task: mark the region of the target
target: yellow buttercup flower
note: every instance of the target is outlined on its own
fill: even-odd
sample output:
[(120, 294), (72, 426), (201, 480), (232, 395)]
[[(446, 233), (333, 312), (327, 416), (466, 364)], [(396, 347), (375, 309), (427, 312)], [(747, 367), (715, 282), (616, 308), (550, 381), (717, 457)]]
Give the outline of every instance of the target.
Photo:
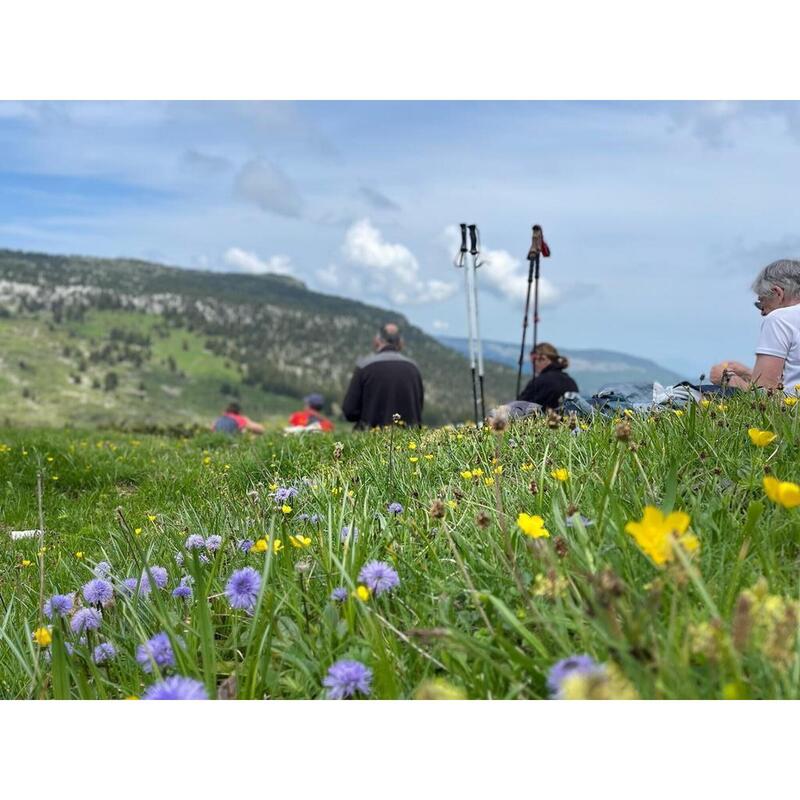
[(272, 544), (273, 546), (273, 553), (276, 554), (280, 552), (283, 548), (283, 544), (281, 540), (274, 540)]
[(45, 627), (40, 627), (34, 632), (33, 637), (34, 640), (39, 647), (46, 647), (50, 645), (52, 641), (52, 637), (50, 631)]
[(471, 473), (473, 477), (479, 477), (483, 475), (484, 471), (480, 468), (475, 468), (477, 469), (473, 469)]
[(674, 410), (673, 409), (673, 413), (677, 416), (679, 417), (683, 416), (684, 412), (682, 410), (678, 409)]
[(652, 506), (645, 506), (642, 521), (627, 523), (624, 530), (633, 537), (641, 550), (652, 559), (654, 563), (660, 566), (674, 558), (673, 547), (676, 542), (688, 552), (692, 552), (698, 549), (699, 541), (693, 534), (687, 533), (690, 517), (684, 512), (676, 511), (665, 516), (661, 510)]
[(449, 499), (451, 500), (446, 501), (446, 505), (451, 509), (455, 509), (457, 507), (457, 503), (455, 500)]
[(546, 538), (550, 536), (549, 532), (544, 526), (544, 520), (539, 515), (531, 515), (523, 512), (518, 515), (517, 522), (518, 527), (528, 536), (532, 538)]
[(492, 477), (488, 477), (484, 479), (484, 484), (488, 487), (494, 485), (495, 481), (496, 480)]
[(370, 592), (369, 588), (364, 585), (359, 585), (353, 594), (362, 601), (366, 602), (370, 597)]
[(431, 460), (434, 458), (433, 454), (427, 453), (424, 456), (426, 460)]
[(262, 538), (257, 540), (251, 548), (251, 552), (265, 552), (268, 548), (268, 544), (266, 538)]
[(288, 505), (285, 504), (281, 506), (281, 512), (286, 515), (286, 514), (290, 514), (292, 511), (292, 507)]
[(408, 449), (412, 450), (416, 450), (417, 448), (417, 444), (413, 441), (408, 443)]
[(415, 463), (418, 462), (419, 458), (415, 456), (412, 456), (408, 458), (411, 463)]
[(786, 508), (793, 508), (800, 505), (800, 487), (796, 483), (781, 481), (772, 476), (765, 476), (763, 480), (763, 486), (768, 498), (774, 502)]
[(83, 558), (83, 553), (82, 551), (78, 551), (74, 553), (76, 558), (81, 559)]
[(275, 492), (273, 491), (277, 490), (278, 486), (276, 483), (272, 483), (268, 485), (270, 490), (271, 491)]
[(139, 536), (142, 532), (142, 528), (140, 527), (136, 527), (134, 530), (135, 535)]
[(785, 405), (791, 407), (797, 404), (799, 398), (792, 396), (786, 396), (783, 401)]
[(289, 537), (290, 542), (294, 547), (299, 548), (305, 548), (310, 546), (312, 541), (311, 537), (307, 537), (300, 535), (297, 536), (291, 535)]
[(23, 559), (21, 563), (22, 566), (24, 567), (28, 567), (30, 566), (32, 562), (30, 561), (31, 560)]
[(203, 458), (203, 464), (207, 465), (210, 464), (211, 460), (211, 456), (207, 456)]
[(147, 517), (148, 521), (153, 522), (157, 519), (156, 515), (147, 515)]
[(461, 477), (465, 479), (466, 480), (471, 480), (472, 478), (472, 472), (469, 470), (465, 470), (460, 473)]
[(500, 466), (496, 466), (493, 471), (494, 473), (498, 475), (503, 474), (503, 467), (501, 464)]
[(564, 482), (568, 480), (570, 476), (570, 474), (568, 470), (564, 468), (559, 468), (551, 471), (551, 476), (559, 481)]
[(757, 428), (748, 428), (748, 434), (751, 441), (756, 447), (764, 447), (772, 443), (777, 437), (775, 433), (765, 430), (761, 430)]
[(703, 408), (707, 408), (711, 405), (711, 401), (707, 399), (703, 399), (699, 402)]
[(533, 469), (533, 464), (531, 463), (523, 463), (520, 468), (523, 472), (529, 471)]

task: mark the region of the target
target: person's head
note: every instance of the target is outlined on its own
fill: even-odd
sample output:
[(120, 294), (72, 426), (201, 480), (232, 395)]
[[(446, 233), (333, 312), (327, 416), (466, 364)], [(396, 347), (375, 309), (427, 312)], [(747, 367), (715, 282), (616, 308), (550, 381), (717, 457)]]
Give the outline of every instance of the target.
[(381, 328), (376, 335), (373, 342), (375, 350), (379, 351), (387, 347), (391, 347), (398, 350), (402, 350), (403, 342), (399, 327), (394, 323), (386, 323)]
[(545, 369), (553, 365), (560, 369), (566, 369), (570, 363), (566, 357), (560, 355), (554, 345), (547, 342), (543, 342), (538, 344), (530, 353), (531, 362), (535, 374), (539, 374)]
[(240, 415), (242, 411), (241, 405), (237, 402), (230, 402), (227, 407), (225, 413)]
[(316, 411), (320, 411), (324, 408), (325, 400), (321, 394), (317, 393), (312, 393), (304, 398), (304, 403), (307, 408)]
[(782, 259), (768, 265), (761, 270), (752, 285), (752, 289), (757, 297), (755, 304), (763, 317), (778, 308), (791, 306), (800, 303), (800, 261), (796, 260)]

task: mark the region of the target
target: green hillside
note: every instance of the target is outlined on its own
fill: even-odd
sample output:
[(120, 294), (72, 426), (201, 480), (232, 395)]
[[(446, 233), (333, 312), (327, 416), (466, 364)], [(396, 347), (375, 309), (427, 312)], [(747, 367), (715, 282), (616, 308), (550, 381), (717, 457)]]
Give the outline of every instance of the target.
[[(357, 358), (369, 351), (374, 333), (386, 320), (398, 321), (404, 330), (408, 354), (419, 363), (426, 385), (425, 420), (429, 425), (471, 417), (471, 390), (466, 359), (413, 326), (400, 314), (338, 297), (311, 292), (292, 278), (201, 272), (136, 261), (55, 256), (0, 250), (0, 420), (3, 424), (148, 426), (206, 424), (231, 398), (240, 399), (248, 414), (258, 419), (283, 418), (308, 391), (322, 391), (330, 400), (334, 417)], [(500, 365), (487, 368), (487, 404), (513, 395), (514, 371)]]

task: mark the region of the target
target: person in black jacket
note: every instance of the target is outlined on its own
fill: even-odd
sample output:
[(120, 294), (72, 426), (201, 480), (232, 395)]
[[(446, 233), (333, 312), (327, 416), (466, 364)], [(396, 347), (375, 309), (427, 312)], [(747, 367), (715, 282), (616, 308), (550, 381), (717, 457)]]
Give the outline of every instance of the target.
[(557, 350), (552, 344), (544, 342), (539, 344), (530, 353), (534, 376), (524, 388), (519, 399), (525, 401), (539, 404), (545, 409), (554, 409), (558, 407), (565, 392), (578, 392), (578, 385), (565, 371), (569, 364), (568, 359), (560, 355)]
[(391, 323), (384, 325), (374, 339), (375, 353), (358, 361), (342, 405), (343, 414), (348, 421), (355, 422), (355, 430), (364, 430), (392, 424), (394, 415), (398, 414), (406, 426), (419, 426), (421, 422), (424, 394), (421, 374), (415, 362), (401, 353), (403, 342), (398, 325)]

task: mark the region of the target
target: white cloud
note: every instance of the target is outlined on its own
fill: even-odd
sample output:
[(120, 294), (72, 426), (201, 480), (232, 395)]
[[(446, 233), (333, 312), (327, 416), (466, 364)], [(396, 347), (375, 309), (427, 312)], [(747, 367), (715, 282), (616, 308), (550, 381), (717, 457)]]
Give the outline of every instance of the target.
[(274, 255), (265, 261), (253, 253), (236, 247), (231, 247), (226, 252), (223, 258), (225, 263), (238, 271), (250, 274), (268, 274), (291, 275), (294, 271), (290, 258), (284, 255)]
[(299, 217), (302, 209), (302, 198), (294, 184), (277, 166), (262, 160), (252, 160), (245, 164), (236, 177), (234, 184), (234, 193), (241, 199), (253, 203), (263, 210), (287, 217)]
[(411, 251), (403, 245), (390, 243), (385, 240), (381, 231), (374, 227), (368, 219), (363, 219), (350, 226), (345, 236), (342, 252), (349, 263), (345, 271), (335, 264), (331, 264), (325, 269), (316, 271), (317, 277), (324, 286), (340, 291), (347, 290), (363, 294), (366, 287), (372, 294), (384, 297), (396, 304), (417, 304), (441, 302), (450, 298), (458, 290), (454, 283), (433, 279), (425, 279), (421, 276), (420, 265)]
[[(483, 249), (479, 256), (479, 263), (483, 262), (477, 272), (478, 290), (485, 289), (501, 299), (524, 304), (528, 288), (529, 264), (518, 259), (505, 250)], [(539, 277), (539, 301), (541, 305), (551, 305), (559, 299), (559, 292), (546, 277)], [(446, 228), (443, 237), (451, 253), (456, 253), (460, 246), (460, 232), (454, 224)], [(531, 293), (531, 304), (533, 301), (533, 287)]]
[(448, 322), (441, 320), (436, 319), (432, 323), (432, 328), (436, 331), (443, 331), (448, 330), (450, 326)]

